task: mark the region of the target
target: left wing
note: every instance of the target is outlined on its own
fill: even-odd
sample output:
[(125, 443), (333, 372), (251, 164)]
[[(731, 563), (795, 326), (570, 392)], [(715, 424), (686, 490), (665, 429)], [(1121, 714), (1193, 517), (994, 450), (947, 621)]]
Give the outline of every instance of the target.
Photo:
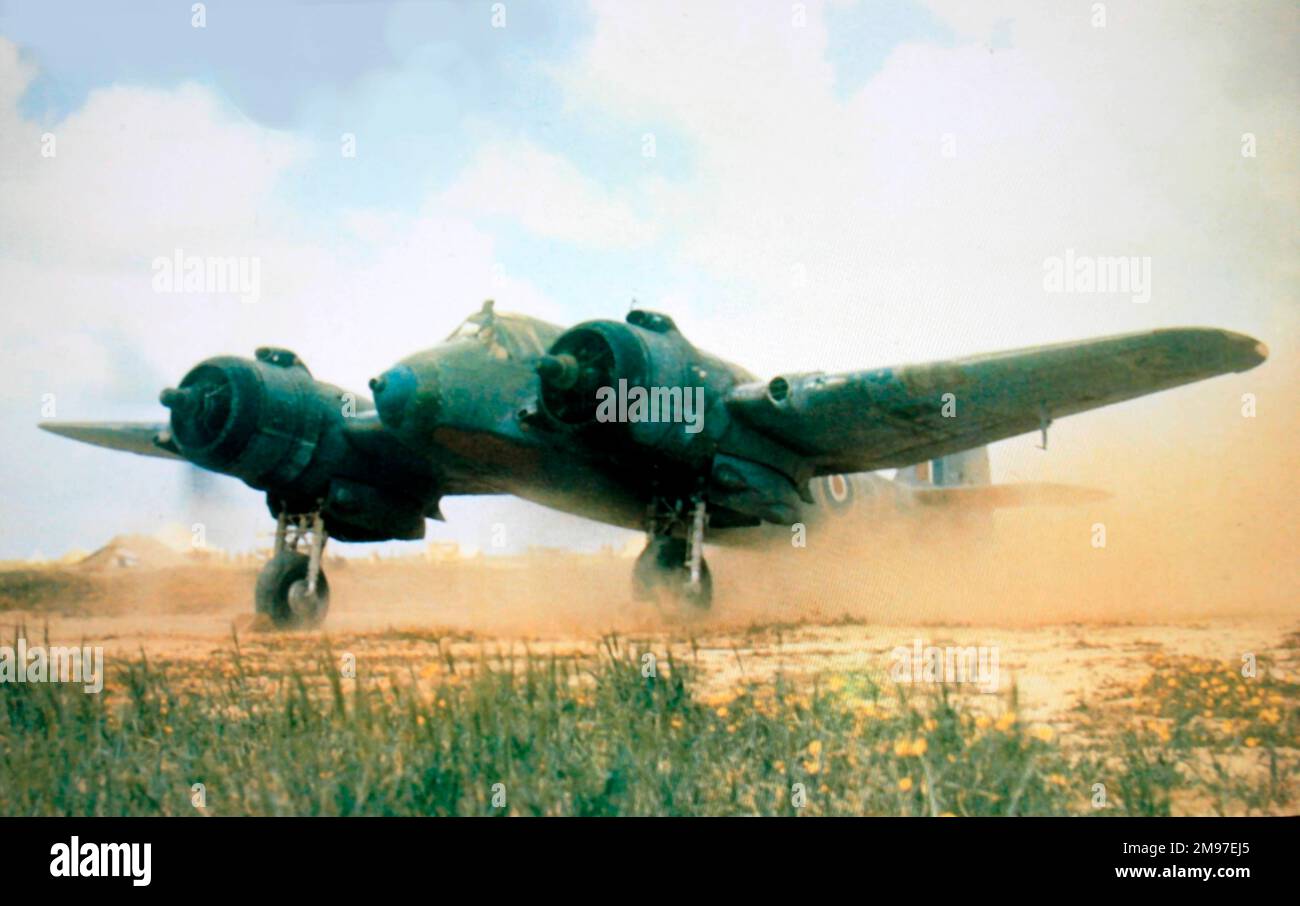
[(847, 473), (906, 466), (1046, 427), (1051, 420), (1229, 372), (1247, 371), (1265, 360), (1268, 349), (1256, 339), (1216, 328), (1176, 328), (1045, 346), (939, 362), (834, 375), (812, 373), (736, 386), (727, 397), (728, 410), (737, 418), (809, 460), (817, 474)]
[(185, 461), (171, 439), (168, 423), (124, 422), (78, 422), (44, 421), (37, 424), (40, 428), (51, 433), (101, 447), (153, 457)]

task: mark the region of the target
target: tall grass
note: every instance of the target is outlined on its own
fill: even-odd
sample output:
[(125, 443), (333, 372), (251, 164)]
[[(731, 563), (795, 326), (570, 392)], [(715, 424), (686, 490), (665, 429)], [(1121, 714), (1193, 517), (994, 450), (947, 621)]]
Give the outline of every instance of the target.
[[(871, 676), (832, 676), (797, 684), (782, 677), (711, 692), (688, 659), (662, 657), (650, 672), (639, 648), (613, 638), (575, 657), (484, 650), (475, 661), (456, 660), (447, 648), (437, 665), (343, 679), (338, 655), (324, 644), (283, 672), (270, 671), (235, 645), (228, 655), (208, 661), (154, 665), (143, 656), (116, 668), (103, 695), (86, 695), (78, 685), (0, 684), (0, 814), (145, 815), (991, 815), (1096, 814), (1093, 783), (1106, 781), (1109, 812), (1167, 813), (1172, 792), (1196, 780), (1177, 767), (1152, 761), (1156, 740), (1135, 734), (1068, 753), (1051, 727), (1023, 724), (1006, 698), (994, 709), (943, 690), (921, 693), (883, 685)], [(1287, 793), (1248, 786), (1256, 807)]]

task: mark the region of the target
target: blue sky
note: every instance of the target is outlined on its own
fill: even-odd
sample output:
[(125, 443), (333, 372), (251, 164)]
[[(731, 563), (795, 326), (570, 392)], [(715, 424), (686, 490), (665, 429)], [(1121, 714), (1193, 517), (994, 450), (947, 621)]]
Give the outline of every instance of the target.
[[(43, 394), (56, 394), (61, 418), (159, 417), (155, 394), (201, 357), (271, 343), (295, 347), (319, 376), (354, 387), (413, 349), (436, 342), (484, 298), (561, 321), (623, 314), (631, 299), (667, 309), (699, 344), (758, 370), (864, 367), (1178, 323), (1208, 323), (1265, 334), (1276, 322), (1296, 278), (1284, 268), (1294, 154), (1241, 161), (1239, 138), (1249, 128), (1274, 152), (1295, 124), (1294, 11), (1280, 3), (1226, 27), (1181, 4), (1111, 4), (1111, 22), (1096, 29), (1084, 7), (1051, 16), (1035, 3), (892, 2), (632, 4), (507, 0), (501, 28), (492, 3), (207, 3), (205, 28), (193, 28), (189, 2), (8, 2), (0, 10), (0, 273), (5, 284), (3, 430), (20, 441), (0, 453), (6, 472), (40, 476), (11, 490), (0, 530), (0, 558), (96, 546), (113, 533), (202, 519), (219, 546), (246, 547), (265, 521), (257, 495), (226, 479), (197, 499), (174, 467), (81, 448), (31, 431)], [(1066, 249), (1156, 256), (1159, 292), (1147, 307), (1042, 296), (1041, 261)], [(173, 250), (259, 256), (267, 285), (255, 307), (220, 298), (161, 299), (150, 293), (148, 262)], [(434, 535), (482, 545), (494, 521), (520, 526), (510, 543), (599, 544), (621, 537), (517, 503), (456, 501)], [(58, 138), (57, 157), (39, 155), (43, 135)], [(355, 135), (356, 157), (340, 154), (342, 135)], [(1206, 223), (1233, 227), (1207, 236)]]
[[(492, 28), (493, 6), (486, 2), (350, 3), (283, 3), (237, 2), (208, 4), (205, 28), (193, 28), (188, 6), (164, 0), (144, 0), (127, 4), (17, 3), (9, 5), (0, 29), (38, 69), (18, 108), (33, 121), (49, 126), (81, 107), (94, 89), (121, 83), (167, 89), (189, 81), (204, 86), (243, 118), (326, 145), (336, 143), (342, 133), (355, 133), (367, 166), (359, 167), (336, 155), (319, 154), (282, 174), (277, 189), (289, 203), (328, 230), (338, 212), (372, 205), (414, 214), (429, 194), (448, 187), (485, 139), (524, 140), (565, 156), (592, 179), (613, 185), (643, 176), (647, 163), (637, 152), (644, 132), (656, 134), (655, 173), (671, 180), (688, 176), (692, 167), (691, 143), (665, 122), (641, 121), (635, 127), (565, 107), (563, 91), (546, 71), (572, 58), (592, 33), (593, 14), (582, 2), (509, 2), (505, 28)], [(556, 299), (608, 299), (615, 305), (661, 294), (670, 287), (657, 277), (675, 266), (668, 256), (607, 253), (596, 259), (580, 248), (566, 249), (538, 239), (507, 221), (491, 223), (504, 265), (521, 267)], [(921, 5), (896, 0), (877, 1), (826, 10), (827, 60), (834, 69), (837, 93), (850, 95), (879, 70), (889, 53), (903, 41), (951, 42), (953, 33)]]

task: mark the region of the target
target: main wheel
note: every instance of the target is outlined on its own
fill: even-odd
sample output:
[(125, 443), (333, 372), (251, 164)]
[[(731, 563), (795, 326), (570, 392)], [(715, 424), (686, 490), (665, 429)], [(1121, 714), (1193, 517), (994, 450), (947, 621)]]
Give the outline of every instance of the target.
[(259, 574), (255, 591), (256, 612), (266, 614), (277, 628), (309, 628), (320, 624), (328, 613), (329, 599), (329, 585), (323, 569), (318, 575), (315, 592), (307, 593), (308, 555), (291, 551), (282, 551), (269, 561)]
[(690, 583), (690, 571), (687, 562), (687, 543), (685, 539), (657, 535), (638, 557), (633, 572), (633, 596), (639, 600), (667, 601), (679, 605), (684, 605), (689, 612), (697, 613), (710, 609), (712, 596), (712, 578), (707, 562), (701, 560), (699, 583)]

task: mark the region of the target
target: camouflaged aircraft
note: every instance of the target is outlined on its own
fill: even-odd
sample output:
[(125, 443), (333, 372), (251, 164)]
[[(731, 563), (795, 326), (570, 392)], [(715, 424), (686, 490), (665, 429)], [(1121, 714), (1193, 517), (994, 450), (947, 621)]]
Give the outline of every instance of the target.
[[(315, 379), (295, 353), (280, 348), (259, 348), (252, 359), (221, 356), (202, 361), (159, 398), (171, 415), (166, 423), (40, 423), (49, 432), (109, 448), (182, 461), (238, 478), (263, 493), (276, 526), (274, 553), (256, 580), (255, 607), (280, 627), (315, 626), (327, 614), (330, 587), (320, 565), (327, 538), (350, 542), (420, 539), (429, 518), (441, 519), (440, 500), (449, 495), (510, 494), (595, 521), (646, 531), (648, 541), (632, 572), (635, 595), (678, 601), (687, 609), (709, 607), (713, 588), (703, 544), (753, 543), (757, 537), (782, 539), (790, 551), (791, 528), (882, 496), (922, 504), (959, 499), (990, 507), (1076, 498), (1079, 492), (1061, 485), (990, 485), (986, 444), (1048, 428), (1055, 419), (1225, 373), (1246, 371), (1266, 360), (1267, 348), (1252, 337), (1210, 328), (1165, 329), (923, 364), (841, 373), (786, 373), (766, 380), (693, 346), (666, 314), (633, 309), (623, 321), (593, 320), (565, 329), (534, 318), (495, 312), (489, 301), (441, 344), (403, 360), (370, 382), (374, 401)], [(877, 473), (897, 469), (892, 481)]]

